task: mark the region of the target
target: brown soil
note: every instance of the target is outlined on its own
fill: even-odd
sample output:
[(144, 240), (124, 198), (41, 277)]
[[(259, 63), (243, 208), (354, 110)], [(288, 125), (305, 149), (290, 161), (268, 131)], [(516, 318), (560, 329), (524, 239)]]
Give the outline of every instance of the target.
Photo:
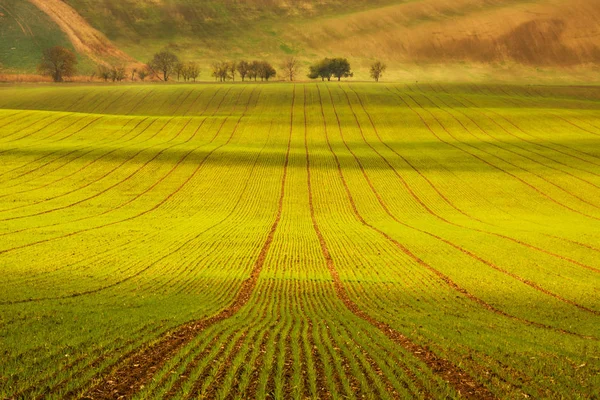
[[(477, 399), (495, 399), (494, 394), (470, 376), (463, 370), (448, 360), (442, 358), (425, 347), (414, 342), (387, 324), (377, 320), (359, 308), (349, 296), (339, 275), (329, 251), (327, 244), (317, 222), (314, 209), (311, 180), (310, 163), (307, 140), (305, 138), (305, 147), (307, 167), (309, 196), (309, 205), (314, 229), (320, 243), (322, 253), (334, 282), (335, 291), (339, 298), (352, 313), (377, 328), (389, 338), (401, 346), (423, 362), (435, 373), (439, 375), (453, 386), (458, 393), (465, 397)], [(353, 204), (354, 213), (360, 220), (364, 221)], [(338, 160), (337, 165), (338, 171), (341, 175), (341, 167)]]
[(88, 56), (94, 61), (99, 64), (106, 64), (106, 59), (115, 60), (124, 64), (136, 64), (135, 60), (120, 50), (115, 46), (101, 33), (89, 25), (76, 11), (63, 1), (59, 0), (28, 0), (45, 13), (63, 30), (70, 40), (77, 51)]
[[(151, 380), (157, 370), (168, 360), (206, 328), (233, 316), (250, 300), (257, 283), (269, 250), (282, 215), (288, 164), (291, 144), (291, 126), (285, 162), (277, 214), (264, 244), (252, 269), (250, 277), (243, 282), (236, 296), (231, 304), (217, 314), (207, 318), (184, 325), (173, 331), (168, 333), (156, 342), (147, 346), (120, 365), (108, 376), (104, 378), (87, 392), (86, 397), (96, 399), (130, 398)], [(242, 119), (246, 114), (248, 104), (246, 110), (238, 120), (231, 137)], [(293, 102), (295, 101), (295, 90)]]

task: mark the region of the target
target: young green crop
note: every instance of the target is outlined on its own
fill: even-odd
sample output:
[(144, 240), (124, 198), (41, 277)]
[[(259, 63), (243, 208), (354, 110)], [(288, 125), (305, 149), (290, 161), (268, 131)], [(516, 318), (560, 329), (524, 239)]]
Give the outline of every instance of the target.
[(0, 89), (0, 312), (1, 339), (0, 397), (103, 398), (105, 387), (131, 398), (344, 398), (456, 398), (469, 386), (473, 397), (593, 397), (598, 395), (600, 251), (600, 95), (589, 88), (450, 85), (340, 84), (283, 85), (105, 86), (7, 86)]

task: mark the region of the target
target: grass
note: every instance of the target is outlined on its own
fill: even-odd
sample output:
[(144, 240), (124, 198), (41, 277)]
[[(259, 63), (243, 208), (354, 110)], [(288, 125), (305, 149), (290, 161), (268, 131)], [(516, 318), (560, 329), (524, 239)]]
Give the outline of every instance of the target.
[[(459, 398), (457, 382), (445, 379), (421, 353), (437, 357), (452, 369), (465, 371), (477, 384), (499, 398), (594, 398), (600, 394), (599, 328), (600, 126), (600, 92), (595, 87), (543, 87), (494, 85), (412, 84), (335, 84), (66, 86), (46, 85), (0, 87), (0, 269), (0, 353), (0, 397), (76, 398), (126, 364), (122, 357), (153, 348), (163, 352), (150, 379), (138, 378), (130, 396), (137, 399), (204, 397), (262, 398), (278, 397)], [(194, 330), (168, 353), (164, 345), (187, 330)], [(196, 329), (190, 321), (207, 324)]]
[(28, 1), (8, 0), (0, 0), (0, 36), (2, 40), (0, 44), (0, 60), (3, 66), (12, 70), (23, 72), (31, 72), (35, 71), (45, 48), (58, 45), (73, 49), (68, 39), (62, 32), (47, 16)]

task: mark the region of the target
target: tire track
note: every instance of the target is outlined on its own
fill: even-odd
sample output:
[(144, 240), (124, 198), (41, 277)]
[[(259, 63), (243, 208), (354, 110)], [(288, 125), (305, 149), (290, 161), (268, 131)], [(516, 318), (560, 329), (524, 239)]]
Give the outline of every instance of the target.
[[(20, 191), (0, 195), (0, 198), (4, 198), (10, 196), (26, 193), (42, 189), (55, 184), (64, 180), (72, 177), (76, 175), (89, 167), (104, 158), (118, 150), (122, 150), (123, 146), (112, 150), (106, 153), (101, 154), (98, 158), (92, 160), (75, 171), (68, 175), (63, 176), (57, 180), (49, 182), (41, 186)], [(108, 143), (117, 143), (125, 136), (133, 132), (138, 128), (140, 124), (146, 121), (149, 117), (146, 117), (139, 122), (131, 129), (119, 138), (114, 141)], [(142, 142), (137, 144), (145, 143), (145, 141)]]
[[(508, 143), (494, 137), (477, 122), (465, 113), (464, 112), (449, 105), (437, 95), (436, 97), (444, 106), (453, 110), (459, 113), (469, 120), (485, 135), (502, 144), (509, 144), (522, 150), (536, 155), (568, 168), (575, 168), (556, 160), (515, 144)], [(548, 165), (526, 156), (493, 143), (488, 143), (496, 147), (526, 159), (537, 164), (567, 175), (575, 179), (590, 185), (600, 190), (600, 186), (593, 183), (578, 176), (574, 175), (567, 171)], [(428, 100), (438, 108), (451, 116), (468, 132), (473, 136), (476, 137), (466, 126), (451, 113), (435, 104), (428, 96), (425, 96)], [(460, 104), (464, 107), (463, 103), (456, 101)], [(489, 119), (493, 121), (490, 117), (486, 116)], [(506, 131), (502, 126), (499, 127)]]
[[(553, 203), (567, 210), (593, 220), (600, 221), (600, 218), (577, 210), (553, 198), (535, 186), (531, 184), (514, 174), (501, 168), (470, 152), (443, 139), (433, 131), (431, 127), (419, 113), (407, 102), (398, 94), (396, 95), (419, 117), (422, 122), (435, 137), (441, 142), (447, 145), (471, 156), (489, 166), (505, 174), (510, 176), (536, 192)], [(420, 105), (411, 95), (407, 94), (408, 97), (413, 101), (422, 109), (428, 112), (432, 117), (451, 137), (452, 135), (447, 130), (444, 125), (439, 122), (431, 113)]]
[[(491, 268), (525, 284), (540, 292), (553, 297), (558, 300), (595, 315), (600, 315), (599, 311), (593, 310), (545, 289), (534, 282), (523, 278), (505, 269), (498, 266), (493, 263), (454, 243), (430, 232), (420, 229), (401, 221), (394, 215), (391, 212), (369, 178), (361, 161), (351, 149), (344, 138), (341, 123), (339, 119), (330, 89), (328, 88), (341, 136), (346, 149), (350, 152), (357, 163), (365, 180), (384, 211), (389, 216), (397, 223), (405, 227), (427, 235), (450, 246), (472, 258), (486, 265)], [(466, 296), (473, 301), (498, 314), (537, 327), (547, 329), (584, 338), (590, 338), (578, 334), (514, 316), (506, 313), (489, 304), (483, 300), (475, 296), (451, 280), (451, 278), (430, 266), (427, 269), (434, 273), (453, 288)], [(366, 141), (363, 131), (357, 116), (346, 92), (344, 90), (350, 108), (361, 133), (364, 142), (377, 154), (385, 161), (384, 157)], [(379, 228), (373, 228), (377, 231), (383, 234), (406, 254), (412, 254), (407, 248), (378, 229)], [(413, 254), (411, 256), (415, 261), (424, 266), (426, 263)], [(362, 221), (365, 225), (370, 225)]]
[[(246, 110), (238, 120), (227, 142), (215, 148), (205, 155), (192, 174), (179, 187), (160, 202), (151, 208), (128, 218), (97, 226), (69, 233), (64, 235), (35, 242), (0, 251), (0, 255), (6, 253), (44, 243), (66, 238), (80, 234), (115, 225), (136, 219), (153, 211), (160, 207), (187, 185), (202, 167), (210, 155), (219, 149), (229, 144), (238, 128), (240, 122), (248, 109), (249, 102), (246, 107)], [(78, 292), (62, 296), (52, 296), (11, 301), (0, 302), (0, 305), (10, 305), (52, 300), (57, 300), (70, 298), (74, 298), (97, 293), (120, 285), (140, 275), (150, 269), (155, 265), (172, 255), (176, 253), (196, 238), (192, 238), (184, 243), (174, 250), (154, 261), (154, 262), (133, 274), (123, 279), (101, 287), (85, 291)], [(214, 138), (219, 134), (226, 120), (225, 118)]]
[[(600, 269), (587, 265), (570, 258), (550, 251), (502, 234), (487, 231), (476, 228), (469, 227), (449, 221), (433, 211), (428, 207), (426, 209), (430, 214), (444, 222), (454, 226), (476, 232), (494, 236), (507, 240), (530, 249), (562, 260), (594, 272), (600, 273)], [(363, 105), (363, 109), (369, 117), (372, 126), (380, 142), (400, 157), (405, 159), (386, 143), (382, 140), (372, 119), (369, 113)], [(413, 169), (426, 179), (433, 188), (439, 193), (440, 193), (426, 177), (417, 169), (413, 168)], [(576, 242), (575, 243), (588, 248), (590, 247), (587, 245)], [(558, 239), (567, 240), (567, 239), (558, 238)], [(423, 203), (420, 200), (419, 204)], [(392, 91), (388, 89), (392, 94)]]
[[(322, 253), (333, 280), (336, 294), (345, 306), (355, 315), (377, 328), (389, 338), (422, 361), (435, 373), (451, 384), (458, 393), (469, 398), (478, 399), (496, 399), (495, 395), (460, 368), (453, 364), (448, 360), (439, 357), (428, 349), (413, 342), (408, 338), (385, 323), (377, 320), (359, 308), (349, 296), (346, 290), (331, 256), (326, 242), (317, 221), (314, 209), (314, 204), (310, 166), (310, 158), (308, 149), (307, 130), (305, 128), (305, 147), (308, 182), (309, 205), (313, 227), (319, 241)], [(338, 171), (344, 185), (355, 216), (359, 219), (362, 224), (370, 227), (358, 212), (342, 174), (341, 167), (336, 156), (330, 146), (330, 150), (335, 157)], [(325, 122), (325, 115), (322, 107), (323, 118)], [(319, 86), (316, 86), (319, 90), (319, 97), (321, 101)], [(324, 133), (327, 137), (327, 127)]]
[[(279, 198), (278, 208), (275, 219), (251, 272), (250, 276), (242, 284), (231, 304), (217, 314), (207, 318), (184, 325), (165, 336), (156, 343), (143, 349), (116, 368), (110, 376), (105, 378), (87, 392), (90, 397), (101, 399), (112, 399), (116, 396), (124, 396), (121, 398), (131, 398), (139, 386), (152, 379), (151, 369), (160, 367), (164, 362), (175, 354), (183, 347), (194, 339), (200, 332), (213, 325), (229, 318), (236, 314), (240, 309), (248, 303), (254, 291), (281, 218), (285, 193), (285, 185), (287, 176), (291, 143), (292, 125), (290, 131)], [(293, 121), (293, 109), (295, 102), (295, 86), (294, 89), (292, 103), (291, 121)]]

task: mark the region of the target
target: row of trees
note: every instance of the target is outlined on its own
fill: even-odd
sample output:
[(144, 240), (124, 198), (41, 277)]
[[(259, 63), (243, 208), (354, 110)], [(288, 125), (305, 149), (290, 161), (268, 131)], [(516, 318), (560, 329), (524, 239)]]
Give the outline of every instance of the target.
[(268, 81), (277, 74), (275, 68), (269, 63), (265, 61), (249, 61), (243, 60), (238, 62), (234, 61), (228, 61), (216, 62), (212, 64), (212, 76), (218, 81), (224, 82), (230, 80), (234, 82), (238, 74), (243, 82), (247, 79), (256, 81), (260, 78), (263, 81)]
[(166, 82), (167, 82), (174, 73), (179, 81), (182, 77), (186, 81), (192, 80), (196, 81), (200, 73), (200, 68), (197, 62), (182, 62), (174, 53), (164, 50), (155, 54), (153, 58), (147, 65), (147, 69), (153, 74)]
[[(136, 74), (143, 82), (147, 76), (153, 76), (166, 82), (176, 74), (177, 80), (196, 81), (200, 73), (200, 68), (197, 62), (182, 62), (176, 54), (166, 50), (155, 54), (144, 67), (130, 69), (131, 80), (135, 80)], [(277, 75), (275, 68), (267, 61), (249, 61), (243, 60), (238, 62), (234, 61), (226, 61), (216, 62), (211, 65), (212, 76), (218, 81), (234, 81), (238, 75), (243, 82), (247, 79), (254, 80), (268, 81)], [(71, 51), (63, 47), (57, 46), (44, 51), (43, 56), (38, 68), (39, 72), (52, 77), (55, 82), (61, 82), (66, 78), (76, 75), (77, 58)], [(344, 58), (326, 58), (310, 66), (308, 77), (314, 79), (330, 80), (335, 77), (339, 81), (343, 78), (354, 76), (349, 61)], [(128, 77), (128, 70), (123, 66), (112, 66), (100, 65), (97, 71), (98, 76), (105, 81), (121, 82)], [(299, 61), (293, 57), (287, 57), (281, 64), (284, 76), (291, 81), (295, 81), (299, 66)], [(377, 82), (386, 70), (386, 65), (378, 61), (371, 65), (370, 75)]]

